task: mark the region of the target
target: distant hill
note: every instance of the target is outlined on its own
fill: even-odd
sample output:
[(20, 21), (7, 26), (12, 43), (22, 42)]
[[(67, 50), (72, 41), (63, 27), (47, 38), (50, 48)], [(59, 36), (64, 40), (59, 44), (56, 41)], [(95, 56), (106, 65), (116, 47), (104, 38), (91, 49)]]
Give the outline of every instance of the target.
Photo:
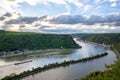
[(72, 37), (82, 38), (80, 39), (90, 41), (98, 43), (103, 44), (103, 43), (109, 45), (114, 45), (114, 46), (118, 51), (120, 54), (120, 33), (109, 33), (95, 34), (86, 34), (84, 33), (80, 34), (71, 34)]
[(48, 49), (53, 48), (77, 48), (80, 46), (78, 45), (77, 45), (74, 41), (71, 36), (67, 35), (51, 34), (42, 34), (38, 33), (26, 32), (16, 32), (6, 31), (0, 30), (0, 51), (7, 51), (22, 50), (27, 49), (31, 50), (42, 49), (50, 48)]
[(82, 39), (85, 40), (92, 41), (93, 42), (99, 43), (103, 44), (101, 43), (109, 44), (113, 44), (120, 43), (120, 33), (103, 33), (101, 34), (72, 34), (73, 37), (77, 37)]
[[(102, 34), (73, 34), (70, 36), (80, 38), (84, 40), (90, 41), (102, 44), (104, 43), (105, 44), (112, 45), (112, 47), (114, 47), (118, 52), (119, 54), (120, 52), (120, 33), (106, 33)], [(114, 63), (114, 64), (109, 65), (105, 65), (106, 70), (104, 71), (96, 71), (91, 73), (83, 78), (79, 79), (82, 80), (120, 80), (120, 59), (118, 58), (119, 59), (115, 62)], [(115, 50), (112, 48), (111, 48), (111, 49)]]

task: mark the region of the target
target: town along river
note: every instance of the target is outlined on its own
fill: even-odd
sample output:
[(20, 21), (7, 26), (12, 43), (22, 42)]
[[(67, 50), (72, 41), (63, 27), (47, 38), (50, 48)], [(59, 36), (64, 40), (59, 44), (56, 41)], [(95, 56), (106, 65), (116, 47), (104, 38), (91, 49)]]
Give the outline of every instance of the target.
[[(55, 53), (51, 55), (51, 53), (37, 57), (30, 58), (32, 59), (32, 62), (27, 63), (18, 65), (11, 65), (17, 62), (19, 61), (17, 61), (5, 62), (4, 60), (0, 60), (0, 64), (2, 64), (3, 65), (0, 67), (0, 72), (3, 74), (0, 74), (0, 78), (1, 78), (12, 73), (18, 73), (32, 69), (32, 68), (41, 67), (47, 64), (52, 63), (59, 62), (63, 62), (65, 60), (76, 60), (78, 59), (87, 57), (106, 52), (108, 52), (108, 55), (94, 60), (80, 63), (73, 64), (69, 65), (70, 66), (56, 68), (52, 69), (39, 73), (23, 78), (22, 80), (73, 80), (78, 79), (82, 77), (83, 77), (91, 72), (95, 71), (96, 70), (105, 70), (104, 64), (110, 64), (114, 62), (115, 59), (116, 61), (116, 56), (113, 51), (110, 50), (102, 46), (96, 45), (91, 43), (87, 43), (74, 40), (83, 48), (77, 49), (76, 48), (73, 52), (65, 54), (59, 54)], [(2, 67), (3, 66), (5, 66), (6, 67)]]

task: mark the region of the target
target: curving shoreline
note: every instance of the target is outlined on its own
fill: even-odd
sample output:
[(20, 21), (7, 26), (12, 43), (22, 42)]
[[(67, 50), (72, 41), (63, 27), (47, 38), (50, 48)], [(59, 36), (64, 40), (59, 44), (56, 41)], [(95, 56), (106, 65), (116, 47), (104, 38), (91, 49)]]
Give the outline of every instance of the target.
[(114, 46), (111, 46), (110, 48), (113, 52), (114, 50), (114, 54), (115, 53), (118, 60), (120, 59), (120, 54), (116, 49)]
[(70, 66), (68, 65), (81, 62), (84, 62), (95, 59), (102, 57), (107, 55), (109, 53), (103, 53), (93, 56), (89, 57), (76, 60), (65, 61), (60, 63), (56, 63), (58, 62), (51, 64), (46, 65), (43, 67), (34, 68), (31, 70), (25, 71), (21, 73), (16, 75), (17, 74), (13, 74), (9, 76), (4, 77), (2, 80), (19, 80), (30, 75), (31, 75), (41, 72), (54, 68), (60, 67), (64, 66), (62, 67), (66, 66)]
[(90, 41), (84, 40), (82, 40), (78, 38), (75, 40), (80, 41), (81, 41), (93, 44), (97, 45), (102, 46), (111, 50), (114, 52), (118, 60), (120, 59), (120, 54), (116, 48), (115, 49), (114, 45), (110, 45), (102, 44)]

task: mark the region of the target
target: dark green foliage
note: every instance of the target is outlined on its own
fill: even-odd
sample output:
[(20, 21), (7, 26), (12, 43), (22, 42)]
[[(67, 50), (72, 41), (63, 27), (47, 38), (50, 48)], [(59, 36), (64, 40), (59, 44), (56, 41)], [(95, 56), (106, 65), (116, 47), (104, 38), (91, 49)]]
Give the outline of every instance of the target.
[(106, 68), (107, 70), (103, 72), (101, 71), (96, 71), (91, 73), (84, 78), (80, 79), (81, 80), (120, 80), (120, 60), (116, 61), (114, 64), (108, 65), (106, 65)]
[(115, 45), (114, 43), (114, 47), (118, 50), (116, 51), (120, 52), (120, 43), (116, 43)]
[[(109, 53), (103, 53), (93, 56), (89, 57), (76, 60), (65, 61), (60, 63), (56, 63), (58, 62), (46, 65), (43, 66), (45, 67), (32, 68), (32, 70), (25, 71), (17, 75), (12, 75), (4, 77), (2, 80), (18, 80), (22, 78), (33, 74), (47, 70), (58, 67), (65, 66), (70, 66), (68, 65), (80, 62), (85, 62), (89, 60), (91, 60), (102, 57), (107, 55)], [(96, 75), (100, 73), (96, 73), (95, 75)]]
[(74, 37), (81, 38), (83, 40), (85, 40), (97, 43), (104, 44), (102, 43), (109, 45), (115, 45), (112, 47), (115, 47), (118, 51), (119, 53), (120, 51), (120, 33), (106, 33), (102, 34), (75, 34), (71, 35)]
[(81, 38), (81, 39), (90, 41), (103, 44), (103, 43), (108, 44), (112, 44), (119, 43), (120, 41), (120, 33), (106, 33), (102, 34), (78, 34), (74, 35), (76, 34), (72, 35), (80, 38)]
[(34, 50), (39, 49), (54, 48), (61, 48), (62, 45), (63, 47), (64, 48), (78, 48), (79, 46), (73, 41), (71, 36), (67, 35), (63, 35), (51, 34), (46, 34), (32, 33), (22, 32), (18, 32), (2, 31), (1, 29), (0, 34), (0, 51), (7, 51), (22, 50), (27, 49)]
[[(77, 34), (76, 36), (84, 40), (91, 41), (97, 43), (103, 44), (104, 43), (105, 44), (112, 45), (112, 47), (114, 47), (119, 53), (120, 51), (120, 33), (111, 33), (109, 34), (84, 34), (86, 35)], [(82, 80), (120, 80), (120, 60), (116, 61), (114, 64), (108, 65), (106, 65), (106, 71), (102, 72), (103, 71), (96, 71), (91, 73), (84, 78), (79, 79)]]

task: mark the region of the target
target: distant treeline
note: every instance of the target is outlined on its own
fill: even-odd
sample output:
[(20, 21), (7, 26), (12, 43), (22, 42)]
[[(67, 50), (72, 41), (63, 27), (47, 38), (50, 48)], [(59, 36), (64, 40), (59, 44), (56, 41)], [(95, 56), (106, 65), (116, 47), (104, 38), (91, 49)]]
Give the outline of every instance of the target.
[(72, 37), (82, 38), (80, 39), (85, 40), (97, 43), (104, 44), (102, 43), (109, 45), (113, 45), (119, 52), (120, 54), (120, 33), (103, 33), (105, 34), (101, 33), (103, 34), (72, 34)]
[(0, 30), (0, 51), (7, 51), (22, 50), (27, 49), (34, 50), (39, 49), (54, 48), (77, 48), (80, 46), (76, 44), (73, 40), (71, 36), (67, 35), (51, 34), (45, 34), (25, 32), (16, 32), (6, 31)]
[[(120, 33), (107, 33), (103, 34), (72, 34), (73, 37), (82, 38), (80, 39), (90, 41), (98, 43), (103, 44), (103, 43), (108, 45), (112, 45), (112, 47), (114, 47), (120, 54)], [(98, 71), (92, 72), (88, 75), (83, 78), (79, 79), (82, 80), (120, 80), (120, 59), (118, 60), (113, 64), (104, 66), (106, 67), (106, 70), (104, 71)]]
[(120, 43), (120, 33), (103, 33), (101, 34), (72, 34), (73, 37), (78, 37), (84, 40), (86, 40), (94, 42), (104, 44), (102, 43), (109, 44), (113, 44)]
[(103, 71), (96, 71), (91, 73), (85, 77), (80, 79), (81, 80), (120, 80), (120, 60), (117, 61), (113, 64), (104, 66), (106, 67), (106, 69), (103, 73)]

